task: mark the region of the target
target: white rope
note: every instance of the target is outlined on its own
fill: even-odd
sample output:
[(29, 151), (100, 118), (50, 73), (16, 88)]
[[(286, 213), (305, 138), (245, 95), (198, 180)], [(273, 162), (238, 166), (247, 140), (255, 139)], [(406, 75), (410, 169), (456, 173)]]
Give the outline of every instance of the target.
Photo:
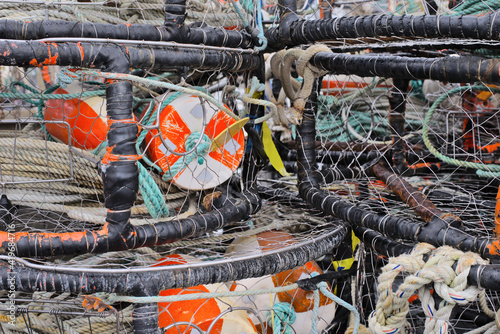
[[(411, 254), (389, 259), (389, 263), (383, 268), (378, 280), (379, 284), (378, 289), (379, 297), (375, 311), (369, 316), (369, 328), (375, 334), (400, 333), (404, 332), (407, 325), (406, 315), (409, 311), (409, 298), (417, 292), (426, 318), (425, 329), (424, 333), (448, 333), (448, 321), (453, 307), (457, 304), (464, 305), (477, 299), (481, 289), (477, 287), (467, 285), (467, 277), (472, 265), (488, 263), (477, 254), (469, 252), (465, 253), (447, 246), (436, 249), (431, 245), (423, 243), (417, 245)], [(394, 279), (402, 273), (409, 274), (394, 293), (393, 289)], [(443, 300), (436, 306), (435, 301), (431, 293), (432, 288)], [(423, 260), (425, 254), (429, 256), (427, 263)], [(452, 268), (456, 262), (456, 269)]]

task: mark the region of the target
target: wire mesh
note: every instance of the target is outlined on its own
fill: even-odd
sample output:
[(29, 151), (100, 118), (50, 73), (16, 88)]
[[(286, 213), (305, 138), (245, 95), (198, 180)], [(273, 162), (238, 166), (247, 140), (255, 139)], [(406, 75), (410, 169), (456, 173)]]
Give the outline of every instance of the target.
[[(26, 265), (44, 265), (46, 270), (105, 271), (116, 274), (119, 270), (168, 271), (187, 276), (195, 268), (213, 268), (273, 254), (293, 253), (297, 249), (325, 245), (327, 237), (337, 233), (341, 223), (300, 199), (297, 157), (303, 148), (296, 145), (302, 124), (293, 112), (294, 100), (279, 97), (284, 81), (273, 72), (273, 55), (269, 53), (259, 75), (264, 86), (255, 86), (249, 73), (184, 67), (165, 70), (132, 69), (132, 74), (147, 81), (133, 81), (133, 122), (138, 124), (139, 191), (131, 211), (130, 223), (136, 232), (165, 222), (182, 230), (181, 220), (219, 212), (245, 199), (243, 189), (252, 179), (251, 167), (259, 168), (254, 186), (264, 199), (260, 211), (234, 222), (229, 219), (210, 231), (200, 223), (193, 233), (148, 247), (127, 247), (123, 250), (38, 257), (32, 253)], [(315, 119), (315, 151), (321, 190), (367, 212), (424, 223), (417, 209), (398, 196), (372, 171), (375, 164), (384, 163), (433, 203), (439, 211), (461, 222), (455, 226), (471, 237), (496, 238), (497, 171), (493, 167), (498, 161), (499, 116), (497, 88), (478, 81), (459, 84), (428, 80), (406, 80), (403, 91), (390, 76), (328, 73), (322, 76)], [(112, 123), (106, 116), (106, 87), (111, 82), (97, 75), (79, 75), (67, 84), (68, 68), (53, 66), (37, 68), (3, 66), (0, 70), (0, 181), (5, 195), (13, 205), (2, 203), (1, 230), (11, 233), (98, 233), (110, 225), (102, 166), (107, 150), (107, 133)], [(326, 278), (329, 290), (356, 307), (363, 325), (368, 327), (370, 316), (377, 306), (380, 273), (390, 260), (359, 241), (350, 231), (341, 245), (279, 277), (279, 272), (241, 280), (219, 281), (189, 287), (181, 277), (177, 287), (160, 290), (159, 296), (177, 296), (179, 300), (159, 303), (158, 327), (165, 333), (274, 333), (344, 332), (350, 324), (350, 312), (321, 294), (319, 310), (314, 309), (314, 292), (301, 290), (290, 293), (258, 290), (283, 287), (324, 272), (340, 272), (352, 266), (354, 273), (338, 279)], [(6, 333), (133, 333), (133, 303), (106, 300), (109, 294), (91, 294), (104, 300), (90, 312), (82, 303), (84, 296), (48, 292), (18, 293), (15, 298), (0, 298), (0, 329)], [(18, 21), (61, 20), (100, 24), (163, 25), (165, 1), (10, 1), (0, 2), (1, 18)], [(298, 1), (296, 13), (300, 19), (311, 20), (364, 15), (464, 15), (489, 13), (500, 8), (494, 1), (474, 1), (358, 0), (352, 1)], [(335, 53), (441, 58), (493, 53), (496, 41), (430, 39), (422, 37), (366, 37), (350, 31), (354, 37), (325, 41)], [(186, 23), (194, 27), (212, 26), (243, 31), (242, 17), (257, 29), (257, 15), (266, 29), (280, 26), (279, 4), (275, 1), (238, 1), (243, 16), (239, 16), (232, 1), (192, 1), (187, 2)], [(265, 111), (243, 98), (263, 97), (278, 104), (278, 111), (266, 122), (287, 173), (280, 173), (272, 166), (254, 157), (256, 149), (248, 126), (233, 133), (213, 149), (210, 144), (237, 122), (220, 107), (225, 104), (241, 119)], [(484, 307), (477, 300), (454, 308), (447, 322), (450, 332), (465, 333), (495, 320), (485, 316)], [(420, 297), (409, 296), (408, 332), (425, 333), (428, 326)], [(492, 310), (498, 310), (498, 293), (487, 289), (485, 301)], [(227, 295), (188, 301), (183, 296), (201, 292)], [(396, 96), (403, 96), (403, 123), (397, 123)], [(15, 325), (9, 324), (9, 302), (15, 303)], [(156, 47), (138, 39), (133, 46), (144, 50)], [(210, 98), (185, 92), (186, 88), (210, 93)], [(418, 241), (395, 237), (395, 241), (412, 246)], [(405, 274), (397, 277), (395, 287), (403, 285)], [(432, 297), (438, 305), (442, 300), (434, 293)], [(488, 177), (479, 177), (475, 170), (483, 171)], [(292, 77), (300, 76), (292, 65)], [(111, 41), (106, 45), (120, 45), (119, 41)], [(254, 291), (256, 295), (235, 294)], [(104, 43), (82, 39), (95, 45)], [(262, 125), (247, 123), (260, 130)], [(476, 164), (465, 168), (464, 162)]]

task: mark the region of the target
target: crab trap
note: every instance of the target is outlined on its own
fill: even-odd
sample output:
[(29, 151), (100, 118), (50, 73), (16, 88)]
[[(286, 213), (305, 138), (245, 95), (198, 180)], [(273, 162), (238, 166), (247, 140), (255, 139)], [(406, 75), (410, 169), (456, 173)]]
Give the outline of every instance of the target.
[(500, 2), (484, 0), (183, 0), (83, 1), (9, 0), (0, 2), (0, 333), (274, 334), (337, 333), (452, 333), (500, 333), (500, 201), (500, 102), (499, 19)]

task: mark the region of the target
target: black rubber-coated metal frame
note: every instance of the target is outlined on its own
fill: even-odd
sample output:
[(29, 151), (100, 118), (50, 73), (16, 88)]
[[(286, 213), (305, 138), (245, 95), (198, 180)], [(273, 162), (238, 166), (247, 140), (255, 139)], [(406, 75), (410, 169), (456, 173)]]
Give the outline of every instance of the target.
[(378, 15), (337, 17), (326, 20), (300, 20), (296, 17), (292, 22), (287, 22), (285, 36), (283, 36), (284, 27), (275, 27), (268, 30), (265, 35), (267, 38), (269, 47), (276, 50), (284, 48), (321, 41), (348, 38), (358, 38), (369, 37), (373, 38), (392, 37), (452, 38), (487, 40), (500, 40), (500, 16), (497, 12), (478, 17), (473, 15), (459, 16), (449, 16), (423, 15), (419, 16), (401, 15)]

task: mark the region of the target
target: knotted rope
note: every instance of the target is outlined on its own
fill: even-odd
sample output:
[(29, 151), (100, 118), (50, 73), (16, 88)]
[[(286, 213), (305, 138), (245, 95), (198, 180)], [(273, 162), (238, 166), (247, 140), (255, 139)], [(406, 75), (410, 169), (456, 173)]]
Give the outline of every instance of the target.
[(273, 305), (272, 310), (268, 314), (268, 323), (273, 329), (273, 333), (293, 334), (293, 330), (291, 326), (296, 320), (296, 313), (294, 309), (291, 304), (285, 302), (281, 302)]
[[(379, 298), (375, 309), (369, 317), (369, 327), (372, 332), (378, 334), (397, 333), (404, 332), (407, 324), (406, 317), (409, 311), (409, 298), (417, 292), (426, 317), (425, 329), (424, 333), (446, 333), (448, 329), (448, 321), (453, 307), (457, 304), (463, 305), (476, 300), (478, 297), (485, 298), (479, 287), (467, 286), (467, 277), (472, 265), (488, 263), (477, 254), (470, 252), (465, 253), (447, 246), (436, 249), (431, 245), (423, 243), (417, 245), (411, 254), (389, 259), (389, 263), (383, 268), (378, 280), (379, 284), (378, 288)], [(402, 273), (409, 274), (394, 293), (393, 289), (394, 279)], [(431, 288), (443, 299), (436, 308), (434, 297), (431, 294)], [(479, 302), (483, 308), (487, 308), (485, 300)], [(428, 261), (424, 261), (424, 255), (429, 255)], [(456, 269), (452, 268), (456, 262)]]
[(178, 159), (169, 169), (163, 176), (163, 181), (169, 181), (173, 179), (176, 175), (190, 164), (193, 160), (197, 158), (199, 166), (205, 162), (204, 156), (209, 153), (208, 152), (211, 145), (211, 141), (209, 137), (205, 134), (198, 132), (192, 132), (187, 138), (185, 142), (185, 148), (186, 152), (192, 150), (197, 144), (201, 136), (202, 137), (201, 141), (194, 151), (187, 155), (183, 158)]

